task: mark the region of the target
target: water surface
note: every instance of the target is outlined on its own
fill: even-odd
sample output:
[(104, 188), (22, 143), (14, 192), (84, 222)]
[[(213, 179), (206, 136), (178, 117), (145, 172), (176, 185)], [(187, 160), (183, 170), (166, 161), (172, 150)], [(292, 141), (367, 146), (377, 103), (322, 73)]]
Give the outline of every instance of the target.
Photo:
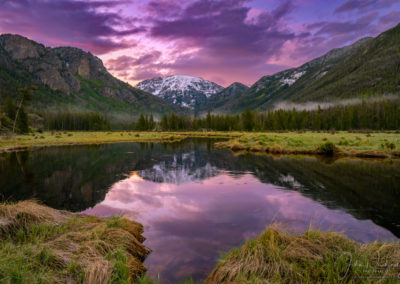
[(256, 237), (271, 223), (279, 223), (293, 231), (302, 232), (311, 226), (325, 231), (330, 230), (340, 231), (355, 240), (365, 242), (376, 240), (396, 240), (400, 235), (400, 164), (396, 161), (339, 160), (335, 161), (320, 160), (314, 157), (279, 157), (248, 155), (235, 156), (228, 150), (215, 149), (212, 144), (216, 141), (203, 139), (171, 144), (135, 143), (124, 143), (95, 146), (54, 147), (29, 151), (0, 154), (0, 194), (6, 200), (22, 200), (34, 197), (54, 208), (65, 209), (103, 216), (125, 214), (145, 225), (146, 245), (154, 250), (145, 263), (152, 275), (171, 282), (188, 278), (203, 279), (215, 265), (219, 254), (239, 245), (247, 239)]

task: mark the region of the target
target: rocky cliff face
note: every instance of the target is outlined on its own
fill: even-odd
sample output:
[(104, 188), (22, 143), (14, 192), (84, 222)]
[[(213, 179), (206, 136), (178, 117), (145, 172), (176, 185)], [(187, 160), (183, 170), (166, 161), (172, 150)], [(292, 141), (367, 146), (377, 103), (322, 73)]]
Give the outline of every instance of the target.
[[(66, 96), (73, 96), (80, 95), (79, 101), (81, 105), (82, 96), (94, 96), (98, 95), (115, 100), (110, 104), (127, 104), (139, 110), (146, 112), (167, 112), (173, 110), (179, 112), (179, 107), (173, 106), (154, 96), (138, 89), (134, 88), (112, 76), (107, 70), (100, 59), (90, 53), (76, 48), (68, 47), (49, 48), (21, 36), (7, 34), (0, 36), (0, 49), (4, 49), (0, 54), (0, 67), (7, 69), (9, 74), (13, 72), (18, 73), (22, 70), (28, 72), (31, 76), (33, 81), (46, 86), (52, 91), (56, 91)], [(7, 74), (0, 74), (0, 76), (6, 77)], [(3, 82), (7, 80), (5, 78), (0, 78)]]

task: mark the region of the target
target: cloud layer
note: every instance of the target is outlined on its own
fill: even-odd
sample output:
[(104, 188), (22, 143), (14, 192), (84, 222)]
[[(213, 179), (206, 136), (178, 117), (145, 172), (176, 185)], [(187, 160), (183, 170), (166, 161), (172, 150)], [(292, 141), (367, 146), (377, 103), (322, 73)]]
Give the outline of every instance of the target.
[(297, 0), (275, 1), (247, 0), (192, 0), (188, 1), (168, 0), (133, 1), (127, 0), (60, 0), (56, 1), (40, 0), (7, 0), (0, 2), (0, 32), (21, 34), (51, 46), (69, 45), (88, 50), (102, 58), (111, 72), (123, 79), (134, 83), (151, 77), (173, 74), (184, 74), (202, 77), (226, 86), (235, 81), (251, 84), (262, 76), (299, 65), (334, 48), (349, 44), (365, 36), (374, 36), (396, 24), (400, 17), (400, 3), (395, 0), (340, 0), (328, 3), (321, 0)]

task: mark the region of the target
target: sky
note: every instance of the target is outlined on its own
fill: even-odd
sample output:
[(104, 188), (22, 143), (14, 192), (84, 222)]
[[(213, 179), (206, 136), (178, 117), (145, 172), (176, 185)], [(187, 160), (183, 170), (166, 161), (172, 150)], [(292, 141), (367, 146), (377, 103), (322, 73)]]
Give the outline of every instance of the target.
[(195, 76), (226, 86), (234, 82), (240, 82), (250, 86), (264, 75), (269, 75), (285, 69), (298, 66), (325, 53), (333, 48), (342, 47), (366, 36), (374, 36), (400, 23), (400, 0), (394, 0), (188, 0), (49, 0), (0, 0), (0, 33), (20, 34), (48, 46), (71, 46), (80, 48), (101, 58), (110, 72), (117, 77), (134, 85), (145, 79), (176, 74)]

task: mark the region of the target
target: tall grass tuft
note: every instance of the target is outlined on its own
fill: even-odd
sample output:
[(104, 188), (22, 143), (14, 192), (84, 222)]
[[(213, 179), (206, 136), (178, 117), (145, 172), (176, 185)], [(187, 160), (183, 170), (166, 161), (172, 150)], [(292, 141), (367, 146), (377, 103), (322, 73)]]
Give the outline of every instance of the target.
[(145, 240), (142, 235), (143, 229), (142, 225), (119, 216), (110, 218), (102, 218), (56, 210), (39, 204), (33, 201), (25, 201), (14, 204), (0, 204), (0, 283), (128, 283), (132, 283), (146, 271), (143, 262), (150, 250), (141, 243)]
[[(239, 248), (233, 250), (223, 257), (204, 283), (338, 283), (361, 282), (371, 276), (378, 282), (384, 282), (390, 279), (394, 281), (398, 276), (400, 267), (394, 266), (400, 262), (400, 243), (381, 243), (361, 244), (350, 240), (338, 233), (330, 232), (326, 233), (310, 230), (302, 235), (292, 235), (274, 226), (270, 227), (257, 238), (249, 241)], [(389, 261), (387, 265), (394, 264), (386, 269), (381, 269), (382, 260)]]

